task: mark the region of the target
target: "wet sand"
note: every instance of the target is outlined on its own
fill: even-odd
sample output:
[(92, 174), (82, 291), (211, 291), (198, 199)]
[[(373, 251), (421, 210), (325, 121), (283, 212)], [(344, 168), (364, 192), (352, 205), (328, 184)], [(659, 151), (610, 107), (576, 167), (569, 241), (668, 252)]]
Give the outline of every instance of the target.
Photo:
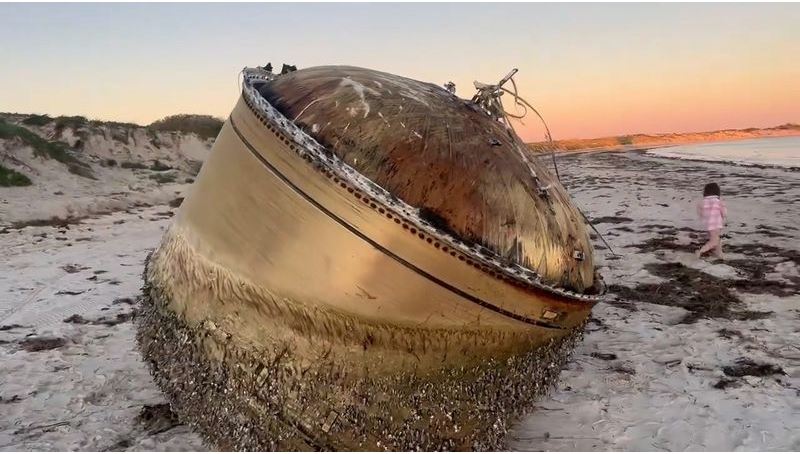
[[(559, 170), (568, 189), (618, 255), (613, 255), (599, 240), (595, 241), (600, 266), (613, 293), (594, 310), (584, 338), (562, 374), (558, 388), (538, 403), (535, 411), (515, 425), (508, 439), (509, 448), (527, 450), (748, 450), (800, 449), (800, 343), (796, 331), (800, 314), (800, 172), (663, 159), (636, 152), (579, 154), (559, 157)], [(162, 204), (83, 218), (70, 225), (35, 225), (0, 228), (0, 244), (7, 257), (0, 265), (0, 363), (0, 450), (205, 450), (200, 438), (173, 419), (135, 348), (131, 316), (141, 283), (142, 266), (147, 253), (156, 246), (176, 207)], [(703, 240), (693, 207), (705, 182), (718, 181), (731, 214), (726, 232), (726, 262), (696, 260), (691, 252)]]

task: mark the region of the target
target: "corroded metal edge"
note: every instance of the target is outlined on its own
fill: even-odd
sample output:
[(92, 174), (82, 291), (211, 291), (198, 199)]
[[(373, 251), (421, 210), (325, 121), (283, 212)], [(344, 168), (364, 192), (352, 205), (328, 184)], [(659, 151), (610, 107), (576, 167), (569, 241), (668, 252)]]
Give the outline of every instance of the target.
[(418, 210), (399, 199), (352, 168), (287, 118), (259, 94), (253, 83), (260, 81), (266, 81), (275, 76), (257, 70), (244, 69), (243, 96), (245, 103), (270, 132), (277, 135), (282, 142), (308, 162), (318, 171), (352, 193), (354, 198), (369, 208), (395, 220), (407, 230), (432, 244), (441, 242), (441, 251), (458, 257), (469, 264), (511, 284), (543, 290), (563, 298), (565, 302), (594, 304), (601, 299), (606, 289), (601, 274), (595, 273), (594, 293), (581, 293), (548, 284), (536, 272), (516, 263), (509, 262), (490, 250), (479, 245), (469, 244), (435, 227), (421, 217)]
[(308, 364), (291, 343), (279, 343), (258, 351), (245, 348), (211, 321), (191, 327), (170, 309), (170, 295), (148, 278), (149, 260), (145, 270), (143, 291), (135, 320), (138, 346), (158, 386), (164, 391), (178, 415), (201, 433), (208, 442), (222, 450), (495, 450), (503, 447), (506, 432), (511, 421), (530, 409), (535, 398), (547, 392), (556, 381), (561, 368), (582, 335), (582, 326), (575, 329), (567, 336), (501, 361), (488, 360), (477, 366), (443, 368), (432, 374), (418, 375), (414, 370), (398, 373), (365, 375), (343, 371), (337, 354)]

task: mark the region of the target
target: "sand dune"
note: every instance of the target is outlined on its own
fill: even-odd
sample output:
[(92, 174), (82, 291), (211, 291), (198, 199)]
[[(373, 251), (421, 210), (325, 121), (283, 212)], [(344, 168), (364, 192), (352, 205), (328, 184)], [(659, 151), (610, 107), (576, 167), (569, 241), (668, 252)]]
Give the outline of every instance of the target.
[(193, 133), (165, 132), (128, 124), (106, 123), (94, 123), (80, 117), (44, 118), (37, 116), (13, 114), (0, 114), (0, 166), (25, 176), (33, 183), (27, 186), (0, 187), (1, 202), (0, 207), (0, 227), (52, 218), (77, 219), (90, 215), (108, 213), (136, 206), (166, 203), (191, 182), (198, 171), (214, 140)]

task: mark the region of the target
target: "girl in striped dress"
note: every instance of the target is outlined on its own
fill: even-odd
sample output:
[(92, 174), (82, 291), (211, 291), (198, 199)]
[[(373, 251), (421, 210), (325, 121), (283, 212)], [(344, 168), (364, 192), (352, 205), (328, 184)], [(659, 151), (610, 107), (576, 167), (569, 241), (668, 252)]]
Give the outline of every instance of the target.
[(727, 212), (725, 204), (720, 198), (720, 189), (717, 183), (708, 183), (704, 189), (704, 199), (698, 203), (697, 210), (705, 228), (709, 234), (709, 241), (695, 253), (698, 258), (707, 252), (713, 250), (716, 257), (723, 259), (721, 240), (721, 231), (727, 218)]

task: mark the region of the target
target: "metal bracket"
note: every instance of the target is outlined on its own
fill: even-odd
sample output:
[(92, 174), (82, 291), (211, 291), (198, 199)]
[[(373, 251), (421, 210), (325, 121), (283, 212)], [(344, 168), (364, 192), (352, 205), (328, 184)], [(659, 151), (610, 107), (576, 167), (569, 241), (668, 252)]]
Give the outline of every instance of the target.
[(333, 425), (336, 421), (338, 417), (338, 413), (335, 411), (331, 411), (328, 415), (323, 424), (321, 428), (321, 429), (324, 433), (328, 433), (331, 429)]
[(545, 309), (542, 314), (541, 318), (548, 321), (554, 321), (560, 318), (563, 315), (560, 312), (548, 309)]

